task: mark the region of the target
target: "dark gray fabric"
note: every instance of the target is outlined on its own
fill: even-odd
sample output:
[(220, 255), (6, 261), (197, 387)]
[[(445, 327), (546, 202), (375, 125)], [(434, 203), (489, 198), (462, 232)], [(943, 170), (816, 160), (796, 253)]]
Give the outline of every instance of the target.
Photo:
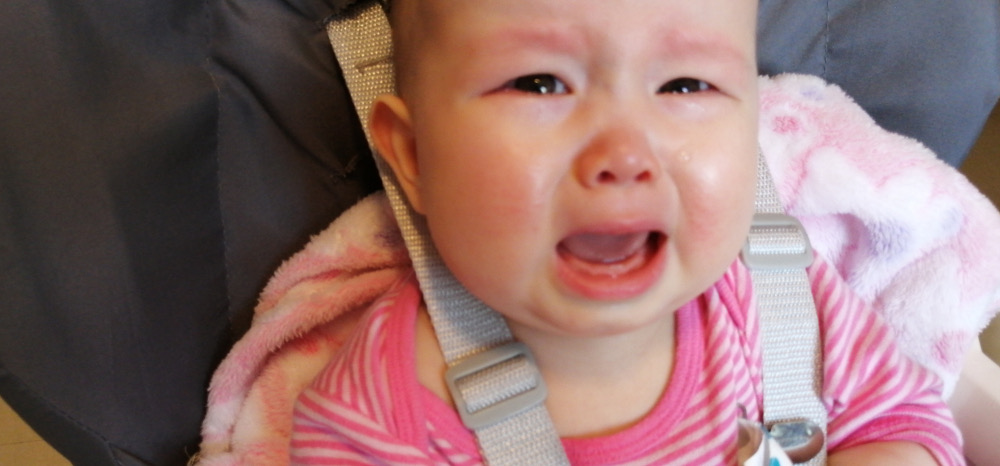
[(759, 65), (762, 73), (771, 74), (792, 71), (817, 75), (838, 84), (867, 110), (882, 127), (919, 139), (948, 163), (957, 166), (965, 159), (1000, 93), (1000, 3), (995, 0), (837, 0), (813, 1), (761, 0), (760, 5), (759, 38)]
[(96, 464), (110, 462), (113, 445), (159, 463), (180, 461), (183, 446), (194, 443), (205, 397), (193, 387), (204, 384), (223, 346), (227, 323), (224, 269), (218, 266), (223, 256), (214, 156), (217, 101), (211, 80), (202, 69), (207, 28), (200, 2), (48, 2), (7, 0), (0, 5), (0, 271), (0, 393), (73, 462)]
[(196, 447), (208, 378), (218, 360), (247, 323), (256, 295), (272, 270), (341, 210), (378, 186), (360, 131), (349, 109), (320, 20), (330, 13), (319, 4), (300, 9), (281, 2), (102, 0), (51, 2), (10, 0), (0, 3), (0, 233), (0, 394), (56, 447), (77, 464), (181, 464)]
[[(58, 2), (5, 0), (0, 9), (0, 394), (42, 435), (77, 464), (182, 464), (196, 446), (208, 379), (217, 361), (246, 327), (255, 298), (273, 269), (339, 212), (379, 185), (321, 24), (344, 0), (65, 0)], [(761, 5), (761, 69), (766, 72), (810, 72), (843, 85), (886, 126), (920, 138), (953, 163), (962, 158), (998, 92), (998, 22), (996, 1), (846, 0), (820, 2), (764, 0)]]
[(250, 310), (266, 280), (283, 259), (302, 246), (308, 234), (317, 233), (340, 212), (380, 186), (374, 163), (328, 42), (323, 22), (331, 11), (314, 1), (311, 9), (301, 1), (294, 9), (281, 2), (217, 2), (211, 3), (214, 37), (208, 71), (212, 74), (220, 100), (217, 137), (220, 168), (220, 195), (225, 231), (229, 299), (236, 334), (242, 333), (249, 325)]

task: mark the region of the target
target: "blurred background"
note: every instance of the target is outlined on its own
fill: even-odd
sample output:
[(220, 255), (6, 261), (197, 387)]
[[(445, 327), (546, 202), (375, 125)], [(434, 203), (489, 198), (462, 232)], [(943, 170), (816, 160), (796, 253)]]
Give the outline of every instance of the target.
[[(993, 111), (969, 157), (960, 169), (986, 196), (990, 198), (995, 206), (1000, 206), (1000, 104)], [(985, 352), (996, 362), (1000, 363), (1000, 318), (995, 318), (993, 322), (981, 336), (981, 340)]]

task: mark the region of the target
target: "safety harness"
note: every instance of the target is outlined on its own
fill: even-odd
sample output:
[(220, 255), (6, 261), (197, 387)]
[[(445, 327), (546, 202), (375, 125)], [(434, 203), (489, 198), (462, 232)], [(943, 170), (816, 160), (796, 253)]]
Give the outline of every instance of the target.
[[(377, 96), (394, 92), (391, 30), (385, 11), (377, 0), (364, 0), (348, 3), (332, 18), (326, 29), (379, 170), (415, 270), (447, 366), (446, 381), (462, 421), (475, 433), (484, 459), (489, 465), (569, 464), (545, 405), (546, 386), (528, 348), (514, 339), (503, 317), (467, 291), (443, 264), (431, 240), (423, 217), (411, 209), (390, 167), (377, 155), (367, 126), (371, 105)], [(822, 356), (817, 317), (805, 268), (812, 262), (812, 252), (804, 229), (797, 220), (784, 214), (763, 157), (759, 156), (755, 218), (741, 256), (751, 273), (761, 320), (764, 373), (764, 421), (772, 435), (795, 460), (822, 465), (825, 461), (824, 434), (826, 426), (826, 411), (820, 399), (822, 383)], [(811, 459), (792, 453), (804, 450), (819, 451)]]

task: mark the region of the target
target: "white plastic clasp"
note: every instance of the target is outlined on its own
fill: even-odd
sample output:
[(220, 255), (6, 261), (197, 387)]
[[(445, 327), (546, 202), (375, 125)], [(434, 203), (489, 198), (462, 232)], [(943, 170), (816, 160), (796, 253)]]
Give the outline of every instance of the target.
[(741, 252), (741, 259), (748, 268), (764, 270), (771, 269), (805, 268), (811, 265), (814, 259), (813, 252), (806, 231), (797, 218), (788, 215), (776, 213), (758, 213), (754, 215), (749, 234)]
[(481, 352), (465, 358), (452, 366), (446, 371), (445, 380), (462, 421), (468, 428), (475, 430), (492, 425), (544, 403), (547, 396), (547, 389), (531, 353), (527, 346), (519, 342), (511, 342)]

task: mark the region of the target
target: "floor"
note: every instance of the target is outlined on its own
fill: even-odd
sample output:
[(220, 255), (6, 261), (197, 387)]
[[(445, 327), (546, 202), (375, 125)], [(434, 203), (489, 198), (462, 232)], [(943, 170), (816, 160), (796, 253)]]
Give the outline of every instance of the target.
[[(0, 466), (14, 465), (21, 466), (55, 466), (70, 465), (68, 461), (51, 448), (26, 425), (18, 417), (7, 405), (0, 400)], [(1000, 205), (1000, 141), (1000, 106), (994, 112), (976, 146), (962, 169), (969, 177), (995, 204)], [(997, 319), (981, 338), (985, 351), (1000, 364), (1000, 319)]]
[(31, 428), (24, 424), (8, 405), (0, 400), (0, 466), (67, 466), (71, 464), (39, 437)]

